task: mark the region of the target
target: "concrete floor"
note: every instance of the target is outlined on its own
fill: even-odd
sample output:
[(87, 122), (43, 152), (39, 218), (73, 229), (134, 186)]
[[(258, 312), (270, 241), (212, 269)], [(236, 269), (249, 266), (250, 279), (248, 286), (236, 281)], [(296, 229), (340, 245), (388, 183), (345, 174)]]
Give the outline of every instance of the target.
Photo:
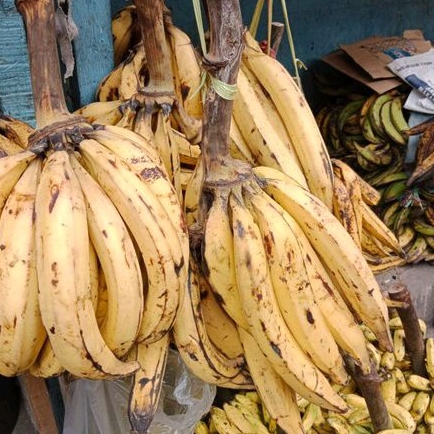
[[(425, 320), (427, 324), (427, 336), (434, 336), (434, 265), (423, 263), (411, 265), (388, 271), (377, 275), (377, 279), (382, 289), (387, 292), (387, 288), (396, 282), (399, 281), (406, 285), (412, 294), (412, 299), (417, 311), (419, 317)], [(38, 434), (34, 428), (30, 417), (26, 409), (25, 403), (23, 402), (18, 422), (13, 434)]]

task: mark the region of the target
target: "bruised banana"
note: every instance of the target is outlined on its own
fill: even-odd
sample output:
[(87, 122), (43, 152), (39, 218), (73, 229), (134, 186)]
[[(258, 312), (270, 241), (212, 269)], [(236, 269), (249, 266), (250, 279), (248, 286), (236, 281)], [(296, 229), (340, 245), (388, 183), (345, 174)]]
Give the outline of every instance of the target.
[[(94, 379), (129, 375), (139, 367), (135, 362), (125, 363), (117, 359), (105, 343), (99, 331), (90, 294), (89, 255), (89, 241), (84, 197), (78, 180), (75, 175), (67, 152), (59, 149), (49, 155), (43, 168), (36, 196), (36, 235), (37, 267), (39, 286), (39, 296), (41, 315), (55, 354), (62, 366), (74, 375)], [(64, 240), (59, 249), (59, 239)]]
[(85, 167), (98, 182), (115, 205), (135, 239), (142, 255), (145, 264), (148, 284), (144, 307), (144, 311), (138, 338), (148, 343), (156, 341), (169, 331), (173, 324), (184, 289), (186, 272), (186, 264), (178, 233), (163, 206), (156, 196), (127, 163), (115, 154), (93, 139), (85, 139), (80, 144), (80, 150)]
[(326, 378), (316, 366), (305, 355), (289, 331), (280, 311), (273, 288), (264, 247), (259, 229), (243, 200), (240, 190), (233, 189), (229, 199), (229, 204), (232, 215), (232, 228), (234, 236), (234, 247), (238, 290), (246, 316), (250, 332), (274, 368), (293, 389), (311, 401), (326, 408), (345, 410), (345, 404), (334, 391)]
[(263, 242), (267, 247), (266, 254), (274, 292), (282, 315), (290, 331), (297, 341), (303, 351), (321, 371), (338, 384), (346, 384), (348, 377), (338, 347), (315, 300), (305, 265), (307, 260), (306, 253), (298, 243), (296, 231), (292, 228), (298, 224), (261, 190), (257, 189), (256, 191), (245, 191), (244, 196), (251, 204), (254, 210), (254, 215), (262, 237)]
[(270, 177), (271, 169), (267, 170), (265, 176), (261, 174), (261, 168), (253, 168), (263, 189), (289, 213), (293, 216), (309, 238), (313, 246), (335, 279), (340, 292), (352, 308), (376, 335), (383, 348), (392, 349), (391, 337), (388, 325), (388, 314), (386, 304), (376, 280), (361, 252), (348, 233), (322, 202), (306, 190), (300, 187), (289, 178), (285, 181), (279, 175), (274, 178)]
[(0, 308), (0, 344), (2, 349), (0, 355), (0, 373), (5, 376), (16, 376), (30, 367), (35, 360), (46, 338), (46, 333), (42, 323), (39, 307), (38, 294), (38, 282), (36, 268), (35, 230), (35, 197), (41, 169), (41, 161), (37, 159), (31, 162), (10, 193), (0, 216), (0, 232), (2, 236), (0, 252), (0, 294), (2, 301)]
[(246, 47), (243, 53), (243, 59), (248, 67), (256, 76), (273, 100), (282, 118), (295, 149), (310, 190), (313, 194), (325, 203), (328, 209), (332, 209), (332, 192), (333, 174), (329, 155), (313, 114), (301, 91), (288, 72), (279, 62), (262, 52), (255, 40), (246, 32)]

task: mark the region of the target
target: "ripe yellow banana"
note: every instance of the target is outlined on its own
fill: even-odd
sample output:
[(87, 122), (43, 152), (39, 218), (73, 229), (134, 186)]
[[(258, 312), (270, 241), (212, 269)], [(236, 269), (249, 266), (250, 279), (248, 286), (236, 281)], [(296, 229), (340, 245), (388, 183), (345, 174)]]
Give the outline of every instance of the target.
[(314, 116), (303, 94), (289, 73), (279, 62), (262, 52), (257, 43), (247, 31), (246, 36), (246, 47), (243, 53), (243, 59), (270, 95), (280, 114), (296, 151), (310, 190), (314, 195), (324, 202), (328, 209), (332, 210), (332, 196), (333, 174), (331, 163), (327, 149), (318, 127)]
[(333, 169), (335, 175), (334, 179), (339, 178), (345, 186), (349, 196), (355, 216), (356, 224), (360, 241), (360, 235), (362, 231), (362, 220), (363, 222), (361, 207), (361, 202), (363, 202), (362, 184), (363, 180), (361, 178), (350, 166), (338, 159), (332, 159)]
[(115, 205), (126, 223), (139, 247), (145, 264), (148, 284), (145, 298), (143, 318), (138, 339), (148, 342), (156, 341), (169, 331), (173, 324), (185, 284), (186, 266), (184, 255), (178, 234), (167, 213), (156, 196), (141, 178), (137, 176), (126, 162), (93, 139), (85, 139), (80, 144), (80, 150), (86, 168), (98, 182)]
[(276, 420), (278, 424), (284, 431), (296, 434), (300, 434), (304, 433), (300, 412), (296, 400), (296, 395), (294, 391), (277, 373), (260, 348), (257, 341), (248, 332), (239, 327), (240, 336), (246, 356), (248, 366), (254, 382), (262, 401), (272, 418)]
[(230, 190), (222, 188), (216, 188), (211, 191), (213, 197), (213, 201), (207, 215), (204, 231), (202, 250), (202, 258), (204, 271), (206, 278), (212, 289), (218, 296), (222, 306), (233, 321), (241, 327), (248, 330), (248, 326), (238, 290), (236, 277), (235, 262), (233, 246), (233, 237), (229, 215), (228, 203)]
[(333, 213), (338, 219), (342, 225), (350, 235), (356, 245), (360, 250), (361, 246), (361, 225), (359, 225), (358, 216), (360, 216), (360, 211), (355, 209), (351, 200), (349, 192), (346, 187), (346, 186), (338, 176), (335, 175), (333, 187)]
[(169, 116), (165, 114), (160, 110), (157, 116), (156, 127), (154, 134), (154, 142), (157, 150), (163, 162), (169, 176), (169, 179), (177, 192), (180, 200), (182, 200), (182, 195), (180, 167), (180, 158), (178, 141), (172, 130)]
[(230, 129), (230, 148), (231, 156), (236, 159), (244, 160), (248, 162), (252, 165), (256, 164), (255, 163), (255, 159), (249, 146), (244, 138), (241, 133), (240, 129), (237, 124), (233, 116), (232, 117)]
[(173, 327), (173, 338), (180, 355), (188, 367), (193, 373), (204, 381), (214, 384), (225, 385), (240, 374), (242, 369), (242, 357), (229, 358), (222, 353), (211, 341), (206, 331), (205, 322), (200, 318), (201, 314), (200, 307), (200, 276), (197, 270), (197, 265), (193, 264), (193, 259), (189, 259), (192, 265), (189, 269), (186, 293), (182, 300), (180, 308)]
[(13, 142), (17, 145), (22, 148), (26, 148), (28, 145), (28, 138), (35, 130), (28, 124), (17, 118), (0, 113), (0, 135), (8, 139)]
[(184, 210), (186, 221), (188, 227), (196, 222), (198, 218), (198, 210), (202, 187), (205, 171), (205, 164), (202, 155), (199, 159), (187, 185), (184, 196)]
[(0, 215), (0, 296), (2, 301), (0, 305), (0, 374), (7, 376), (15, 376), (24, 371), (32, 365), (40, 350), (46, 337), (46, 333), (43, 326), (39, 309), (38, 292), (38, 282), (36, 272), (35, 230), (35, 197), (41, 169), (41, 160), (37, 159), (32, 161), (13, 188)]
[(410, 413), (416, 422), (416, 423), (421, 422), (429, 406), (431, 395), (432, 394), (425, 391), (418, 391), (410, 409)]
[(111, 71), (99, 82), (95, 95), (95, 100), (104, 102), (109, 101), (113, 101), (120, 100), (119, 87), (120, 86), (123, 68), (123, 62), (117, 66)]
[(135, 352), (136, 354), (135, 359), (140, 364), (140, 368), (134, 373), (134, 379), (129, 398), (128, 413), (129, 418), (133, 432), (142, 433), (147, 432), (157, 409), (162, 389), (168, 354), (170, 341), (170, 334), (168, 333), (159, 340), (150, 344), (140, 343), (136, 344)]
[(242, 434), (242, 431), (230, 422), (224, 410), (218, 407), (213, 406), (210, 410), (210, 420), (214, 429), (217, 434)]
[(117, 359), (105, 343), (99, 331), (91, 298), (89, 268), (89, 241), (84, 198), (80, 185), (71, 166), (68, 153), (63, 150), (53, 152), (49, 155), (43, 168), (36, 196), (36, 243), (40, 309), (43, 322), (48, 334), (55, 354), (61, 364), (74, 375), (91, 378), (105, 378), (109, 376), (123, 376), (133, 373), (139, 366), (135, 363), (125, 363)]
[(238, 90), (234, 100), (233, 111), (233, 115), (236, 122), (258, 165), (269, 166), (281, 170), (295, 178), (300, 184), (307, 188), (307, 182), (302, 170), (297, 160), (294, 156), (289, 147), (282, 141), (269, 120), (267, 115), (243, 71), (241, 69), (238, 74), (237, 85)]
[(90, 239), (97, 253), (104, 275), (107, 288), (107, 308), (103, 324), (99, 325), (101, 333), (107, 345), (118, 356), (122, 356), (128, 351), (135, 341), (139, 331), (143, 312), (143, 284), (140, 266), (134, 245), (124, 221), (109, 198), (98, 184), (80, 164), (76, 158), (71, 155), (71, 164), (81, 186), (85, 199), (87, 220)]
[(28, 150), (23, 151), (12, 155), (10, 155), (0, 158), (0, 211), (2, 210), (6, 200), (19, 178), (31, 161), (35, 159), (36, 155), (32, 152)]
[[(392, 376), (383, 380), (380, 385), (381, 392), (384, 399), (384, 400), (389, 401), (395, 402), (396, 401), (397, 393), (396, 382), (395, 378)], [(386, 370), (389, 367), (385, 367)]]
[(245, 418), (240, 410), (236, 406), (232, 405), (225, 401), (222, 406), (222, 407), (227, 417), (231, 424), (232, 424), (242, 432), (242, 433), (247, 432), (253, 432), (254, 430), (252, 424)]
[(311, 401), (326, 408), (337, 410), (345, 409), (346, 405), (340, 397), (334, 391), (326, 378), (321, 372), (306, 356), (291, 334), (282, 316), (273, 289), (264, 246), (262, 242), (260, 231), (251, 214), (246, 207), (240, 190), (233, 188), (229, 200), (229, 204), (232, 215), (232, 228), (234, 236), (234, 255), (236, 266), (237, 283), (241, 300), (247, 319), (249, 330), (274, 368), (294, 390)]
[(144, 84), (144, 67), (146, 64), (146, 54), (142, 43), (137, 43), (130, 52), (129, 56), (123, 61), (120, 74), (118, 88), (119, 99), (124, 100), (129, 100), (143, 88)]
[(297, 229), (293, 229), (297, 224), (292, 217), (260, 189), (250, 191), (246, 188), (243, 195), (253, 206), (255, 220), (259, 228), (266, 251), (266, 259), (270, 272), (273, 289), (282, 315), (288, 328), (298, 343), (302, 350), (324, 374), (338, 384), (346, 384), (348, 377), (338, 347), (317, 303), (316, 303), (305, 264), (309, 259), (308, 255), (302, 248), (297, 239)]
[(85, 118), (89, 123), (102, 124), (108, 124), (115, 125), (119, 122), (122, 117), (122, 113), (121, 109), (122, 101), (118, 100), (112, 101), (100, 101), (92, 102), (78, 109), (74, 113)]
[(20, 152), (24, 149), (23, 148), (15, 142), (12, 140), (2, 135), (0, 130), (0, 157), (2, 157)]
[(387, 227), (383, 222), (365, 202), (361, 202), (361, 207), (363, 219), (363, 225), (367, 232), (368, 232), (376, 239), (381, 243), (385, 245), (389, 248), (394, 252), (398, 254), (402, 254), (403, 253), (398, 241), (394, 232)]
[(120, 10), (112, 17), (111, 26), (113, 40), (114, 60), (116, 66), (124, 59), (129, 49), (133, 46), (137, 33), (139, 33), (137, 27), (137, 15), (135, 5), (127, 5)]
[(65, 370), (64, 368), (54, 353), (50, 340), (47, 338), (44, 343), (39, 353), (37, 358), (31, 366), (30, 365), (29, 372), (30, 374), (37, 377), (47, 378), (61, 375)]
[(374, 332), (383, 348), (392, 351), (392, 341), (388, 324), (388, 314), (386, 304), (376, 280), (361, 252), (348, 233), (322, 202), (306, 190), (300, 187), (288, 177), (287, 182), (280, 179), (262, 178), (260, 168), (254, 168), (254, 172), (258, 175), (265, 191), (279, 203), (300, 225), (338, 284), (338, 288), (343, 296), (357, 313), (366, 325)]
[(229, 316), (218, 301), (209, 284), (204, 278), (203, 283), (200, 289), (201, 297), (201, 301), (200, 305), (207, 333), (213, 344), (218, 347), (220, 351), (224, 353), (227, 357), (232, 358), (243, 356), (243, 350), (236, 324)]
[(402, 361), (404, 358), (406, 354), (405, 341), (405, 334), (403, 329), (399, 329), (394, 331), (393, 336), (394, 352), (396, 360), (397, 361)]
[(277, 109), (274, 103), (257, 78), (242, 60), (240, 66), (242, 71), (245, 75), (249, 82), (250, 87), (252, 87), (263, 109), (266, 113), (269, 120), (280, 139), (291, 152), (298, 163), (300, 165), (298, 157), (282, 118)]
[(308, 260), (304, 263), (312, 289), (315, 301), (318, 305), (329, 329), (340, 348), (345, 352), (349, 354), (365, 373), (370, 372), (370, 364), (369, 355), (366, 346), (366, 340), (361, 328), (338, 291), (330, 277), (303, 231), (298, 224), (293, 226), (296, 231), (296, 237)]
[(169, 44), (173, 59), (173, 66), (175, 78), (175, 89), (177, 93), (178, 100), (183, 106), (188, 115), (198, 119), (202, 118), (202, 103), (201, 92), (199, 91), (201, 80), (201, 69), (198, 60), (198, 56), (188, 35), (173, 24), (169, 23), (164, 27), (169, 36)]

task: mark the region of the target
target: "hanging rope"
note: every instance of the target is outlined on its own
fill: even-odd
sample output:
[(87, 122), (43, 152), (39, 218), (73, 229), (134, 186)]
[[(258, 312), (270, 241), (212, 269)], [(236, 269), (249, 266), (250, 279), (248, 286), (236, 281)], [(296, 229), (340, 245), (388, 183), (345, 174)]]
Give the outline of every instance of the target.
[[(234, 100), (237, 90), (237, 84), (229, 84), (218, 79), (209, 72), (204, 70), (201, 75), (201, 81), (198, 87), (189, 98), (193, 98), (200, 90), (202, 93), (202, 100), (204, 101), (207, 89), (210, 87), (222, 98), (228, 100)], [(195, 17), (203, 55), (206, 55), (207, 51), (203, 21), (200, 0), (192, 0)]]

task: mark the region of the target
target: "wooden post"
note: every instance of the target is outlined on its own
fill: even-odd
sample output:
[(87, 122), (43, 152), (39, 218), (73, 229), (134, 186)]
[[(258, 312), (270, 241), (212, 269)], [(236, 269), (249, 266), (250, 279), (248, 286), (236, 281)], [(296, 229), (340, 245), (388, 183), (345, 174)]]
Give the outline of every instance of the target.
[(29, 413), (30, 416), (35, 425), (38, 434), (59, 434), (50, 399), (45, 381), (43, 378), (39, 378), (28, 374), (25, 374), (19, 377), (20, 384)]

